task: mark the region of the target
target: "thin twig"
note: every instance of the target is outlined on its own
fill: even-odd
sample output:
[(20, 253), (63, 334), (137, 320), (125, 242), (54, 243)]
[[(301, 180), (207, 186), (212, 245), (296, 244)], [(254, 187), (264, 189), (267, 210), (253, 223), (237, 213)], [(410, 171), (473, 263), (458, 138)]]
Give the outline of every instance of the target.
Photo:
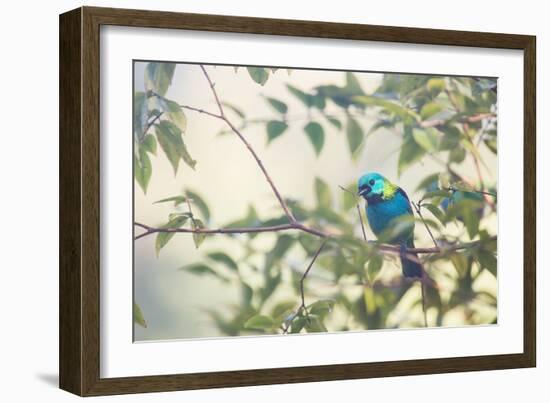
[(148, 123), (142, 134), (140, 138), (140, 142), (142, 142), (150, 128), (158, 121), (163, 114), (165, 112), (161, 112), (158, 114), (149, 122)]
[(368, 241), (367, 238), (366, 233), (362, 216), (360, 206), (358, 203), (356, 206), (359, 218), (362, 231), (363, 237), (366, 242)]
[[(274, 232), (292, 230), (298, 230), (318, 236), (322, 238), (335, 237), (339, 235), (308, 227), (299, 222), (270, 226), (261, 227), (221, 228), (212, 229), (206, 228), (175, 228), (153, 227), (134, 221), (134, 225), (143, 228), (145, 232), (133, 238), (136, 240), (155, 233), (193, 233), (216, 234), (232, 234), (253, 233)], [(446, 246), (405, 248), (404, 250), (399, 246), (388, 244), (376, 243), (372, 243), (377, 249), (383, 253), (400, 254), (404, 252), (408, 254), (434, 254), (462, 250), (477, 246), (485, 241), (493, 241), (498, 238), (494, 236), (487, 240), (481, 241), (475, 241), (467, 243), (459, 243)]]
[(207, 111), (203, 109), (193, 107), (188, 105), (180, 104), (179, 105), (180, 107), (189, 110), (194, 111), (199, 113), (208, 115), (219, 119), (224, 120), (223, 116)]
[[(363, 239), (367, 242), (368, 242), (365, 229), (360, 207), (359, 203), (357, 203), (356, 206), (357, 211), (359, 218), (363, 236)], [(353, 192), (341, 185), (338, 186), (344, 191), (350, 193), (355, 199), (356, 195)]]
[(328, 240), (329, 239), (324, 239), (312, 258), (311, 262), (310, 263), (304, 272), (300, 280), (301, 305), (298, 310), (304, 310), (305, 313), (308, 314), (305, 302), (305, 300), (304, 283), (306, 278), (317, 258), (320, 254), (325, 246)]
[(416, 203), (413, 202), (412, 204), (421, 220), (423, 223), (429, 235), (433, 242), (435, 247), (438, 247), (438, 244), (431, 230), (427, 224), (422, 214), (421, 210), (421, 206), (420, 202)]
[(201, 68), (209, 84), (217, 104), (220, 114), (219, 116), (211, 114), (210, 115), (218, 118), (224, 121), (245, 145), (255, 160), (279, 202), (285, 214), (291, 223), (293, 223), (297, 221), (279, 192), (272, 179), (258, 155), (239, 129), (225, 116), (223, 107), (216, 90), (214, 84), (204, 66), (200, 65)]

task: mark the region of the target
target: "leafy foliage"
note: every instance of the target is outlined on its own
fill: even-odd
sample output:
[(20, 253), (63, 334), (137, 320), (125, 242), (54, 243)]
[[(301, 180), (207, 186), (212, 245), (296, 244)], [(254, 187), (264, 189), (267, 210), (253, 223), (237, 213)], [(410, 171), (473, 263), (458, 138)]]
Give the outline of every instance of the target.
[[(441, 167), (419, 179), (415, 193), (422, 216), (396, 224), (392, 231), (402, 230), (404, 225), (416, 225), (417, 235), (429, 226), (442, 252), (422, 256), (425, 269), (441, 287), (427, 289), (425, 301), (430, 322), (438, 326), (459, 321), (466, 324), (491, 323), (496, 321), (496, 295), (481, 286), (485, 283), (495, 284), (497, 275), (496, 236), (493, 223), (496, 217), (496, 185), (480, 175), (475, 179), (462, 177), (465, 164), (485, 167), (484, 155), (497, 153), (496, 106), (496, 80), (455, 77), (435, 77), (407, 74), (384, 74), (375, 91), (365, 91), (357, 74), (343, 73), (342, 82), (328, 83), (309, 89), (286, 83), (289, 100), (262, 95), (273, 114), (265, 119), (249, 119), (246, 112), (227, 102), (221, 104), (239, 120), (239, 127), (261, 126), (269, 147), (278, 139), (299, 130), (305, 135), (317, 158), (327, 152), (325, 144), (330, 136), (337, 136), (354, 162), (369, 148), (370, 136), (394, 134), (400, 137), (396, 170), (401, 175), (417, 164), (431, 159)], [(286, 200), (297, 219), (313, 228), (329, 228), (340, 235), (330, 240), (317, 258), (304, 286), (305, 306), (300, 305), (302, 273), (321, 243), (316, 236), (302, 232), (249, 233), (238, 236), (244, 253), (238, 255), (226, 250), (208, 250), (208, 242), (203, 247), (204, 261), (182, 267), (189, 274), (216, 278), (241, 294), (240, 304), (222, 309), (210, 309), (206, 312), (222, 334), (231, 335), (277, 333), (298, 333), (422, 326), (421, 301), (418, 283), (404, 281), (397, 266), (398, 257), (382, 253), (375, 243), (363, 241), (360, 235), (361, 222), (355, 209), (358, 204), (355, 183), (345, 185), (346, 191), (336, 188), (318, 176), (311, 185), (315, 199), (311, 205), (299, 200)], [(174, 101), (166, 98), (175, 69), (169, 64), (150, 63), (146, 69), (146, 92), (134, 93), (134, 178), (145, 193), (153, 174), (151, 156), (157, 156), (157, 144), (177, 174), (181, 161), (193, 170), (196, 164), (185, 144), (186, 121), (183, 109)], [(174, 208), (163, 228), (186, 228), (197, 230), (207, 227), (210, 220), (210, 205), (195, 192), (187, 191), (156, 202), (173, 204)], [(260, 217), (252, 204), (242, 217), (220, 227), (237, 228), (287, 224), (286, 216)], [(264, 86), (277, 69), (248, 66), (242, 73), (249, 75), (252, 85)], [(175, 236), (170, 232), (156, 234), (156, 254)], [(308, 114), (302, 121), (290, 119), (293, 102)], [(197, 249), (207, 237), (204, 233), (192, 232)], [(449, 246), (474, 241), (471, 247), (455, 250)], [(257, 237), (271, 243), (269, 248), (257, 247)], [(374, 122), (370, 127), (365, 124), (367, 114)], [(246, 270), (259, 281), (249, 282)], [(188, 212), (180, 212), (188, 204)]]

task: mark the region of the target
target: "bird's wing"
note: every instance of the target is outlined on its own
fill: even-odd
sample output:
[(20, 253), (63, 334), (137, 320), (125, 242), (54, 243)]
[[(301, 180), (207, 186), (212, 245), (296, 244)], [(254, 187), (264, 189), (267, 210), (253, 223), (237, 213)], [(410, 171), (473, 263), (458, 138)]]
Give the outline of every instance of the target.
[(408, 204), (408, 211), (411, 215), (413, 214), (410, 200), (409, 200), (408, 196), (405, 191), (401, 188), (399, 187), (397, 191), (397, 193), (404, 197)]

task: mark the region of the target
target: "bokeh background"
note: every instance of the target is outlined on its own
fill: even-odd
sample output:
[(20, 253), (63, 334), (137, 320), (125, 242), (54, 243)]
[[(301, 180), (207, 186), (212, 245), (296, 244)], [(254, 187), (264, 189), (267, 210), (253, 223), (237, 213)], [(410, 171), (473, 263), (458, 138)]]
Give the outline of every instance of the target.
[[(345, 85), (345, 72), (292, 69), (291, 74), (283, 69), (271, 74), (264, 86), (254, 82), (245, 67), (236, 70), (230, 66), (206, 66), (222, 100), (244, 110), (249, 118), (269, 119), (277, 115), (266, 100), (266, 96), (283, 100), (288, 106), (289, 126), (285, 133), (268, 144), (265, 124), (249, 124), (242, 132), (260, 156), (279, 190), (286, 197), (298, 200), (304, 205), (312, 206), (316, 204), (315, 177), (323, 178), (335, 198), (342, 196), (338, 185), (348, 186), (367, 171), (377, 171), (401, 187), (415, 200), (420, 199), (425, 191), (415, 191), (421, 180), (429, 174), (442, 171), (441, 165), (428, 158), (410, 166), (399, 175), (397, 169), (402, 138), (396, 130), (381, 128), (367, 138), (364, 146), (355, 160), (350, 157), (345, 133), (328, 124), (323, 124), (326, 138), (322, 152), (317, 156), (302, 128), (311, 117), (301, 101), (288, 92), (287, 83), (306, 91), (323, 84)], [(146, 194), (136, 184), (134, 202), (135, 221), (155, 226), (166, 223), (168, 215), (178, 209), (186, 210), (185, 203), (177, 208), (170, 203), (154, 204), (158, 200), (190, 190), (199, 194), (208, 204), (211, 215), (208, 227), (222, 227), (247, 215), (249, 205), (253, 204), (259, 216), (266, 219), (280, 214), (280, 207), (255, 162), (238, 138), (232, 134), (220, 134), (226, 127), (222, 121), (191, 111), (185, 111), (187, 127), (184, 137), (186, 146), (197, 163), (194, 170), (182, 163), (176, 175), (166, 156), (159, 149), (156, 156), (150, 155), (153, 171)], [(204, 260), (207, 253), (213, 251), (226, 251), (238, 260), (246, 255), (244, 236), (230, 237), (222, 235), (209, 236), (197, 250), (190, 234), (177, 234), (156, 257), (154, 235), (135, 241), (134, 272), (134, 299), (141, 309), (148, 327), (135, 325), (134, 339), (138, 341), (227, 336), (208, 312), (215, 310), (223, 317), (230, 317), (233, 308), (241, 303), (241, 290), (211, 276), (199, 276), (178, 268)], [(209, 87), (198, 65), (178, 64), (165, 97), (180, 103), (215, 112), (217, 107)], [(495, 323), (497, 284), (495, 277), (487, 273), (480, 276), (474, 287), (496, 297), (493, 304), (472, 300), (468, 307), (476, 312), (474, 320), (460, 311), (445, 316), (444, 326)], [(388, 317), (388, 328), (419, 326), (422, 312), (418, 307), (419, 288), (411, 288)], [(327, 276), (314, 270), (308, 280), (308, 289), (314, 289), (318, 298), (329, 297), (336, 292), (346, 293), (352, 299), (361, 295), (363, 286), (352, 283), (338, 286), (338, 291)], [(442, 262), (436, 275), (442, 298), (448, 298), (453, 289), (454, 271), (453, 262)], [(486, 182), (494, 185), (497, 180), (497, 155), (480, 146), (480, 152), (486, 166), (482, 167)], [(307, 256), (296, 246), (284, 256), (289, 271), (299, 272), (304, 270), (308, 262)], [(365, 93), (372, 93), (381, 85), (384, 75), (379, 73), (357, 73), (355, 75)], [(273, 299), (299, 301), (293, 285), (296, 277), (286, 274)], [(146, 62), (136, 62), (134, 66), (135, 91), (144, 91)], [(460, 165), (460, 174), (468, 178), (476, 178), (476, 169), (473, 159), (468, 155)], [(275, 234), (257, 236), (255, 248), (269, 252), (275, 241)], [(385, 263), (379, 276), (390, 279), (400, 275), (399, 265), (390, 261)], [(341, 329), (345, 314), (335, 309), (327, 325), (329, 331)], [(432, 246), (431, 241), (423, 227), (416, 225), (416, 246)], [(357, 119), (366, 133), (378, 121), (374, 115), (366, 114)], [(253, 286), (260, 280), (257, 275), (238, 264), (241, 274)], [(497, 233), (496, 213), (483, 223), (489, 233)], [(263, 264), (258, 257), (251, 257), (247, 263), (257, 266)], [(339, 108), (327, 105), (336, 115), (345, 116)], [(349, 213), (351, 222), (357, 222), (356, 212), (352, 209)], [(361, 326), (354, 327), (348, 323), (348, 330), (363, 330)], [(360, 227), (355, 226), (355, 233), (361, 237)], [(367, 237), (374, 238), (367, 225)], [(459, 224), (450, 231), (460, 231)]]

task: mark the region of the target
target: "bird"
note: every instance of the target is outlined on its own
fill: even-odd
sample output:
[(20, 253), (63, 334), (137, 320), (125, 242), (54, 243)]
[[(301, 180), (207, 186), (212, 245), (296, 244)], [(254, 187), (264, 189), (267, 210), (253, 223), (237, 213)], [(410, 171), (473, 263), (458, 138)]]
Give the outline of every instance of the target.
[(411, 253), (405, 253), (407, 248), (414, 248), (414, 217), (409, 198), (404, 190), (391, 182), (379, 173), (371, 172), (361, 176), (358, 181), (358, 195), (366, 199), (366, 213), (369, 226), (378, 239), (401, 247), (401, 264), (404, 277), (424, 279), (424, 271), (417, 255), (413, 253), (414, 259), (410, 257)]

